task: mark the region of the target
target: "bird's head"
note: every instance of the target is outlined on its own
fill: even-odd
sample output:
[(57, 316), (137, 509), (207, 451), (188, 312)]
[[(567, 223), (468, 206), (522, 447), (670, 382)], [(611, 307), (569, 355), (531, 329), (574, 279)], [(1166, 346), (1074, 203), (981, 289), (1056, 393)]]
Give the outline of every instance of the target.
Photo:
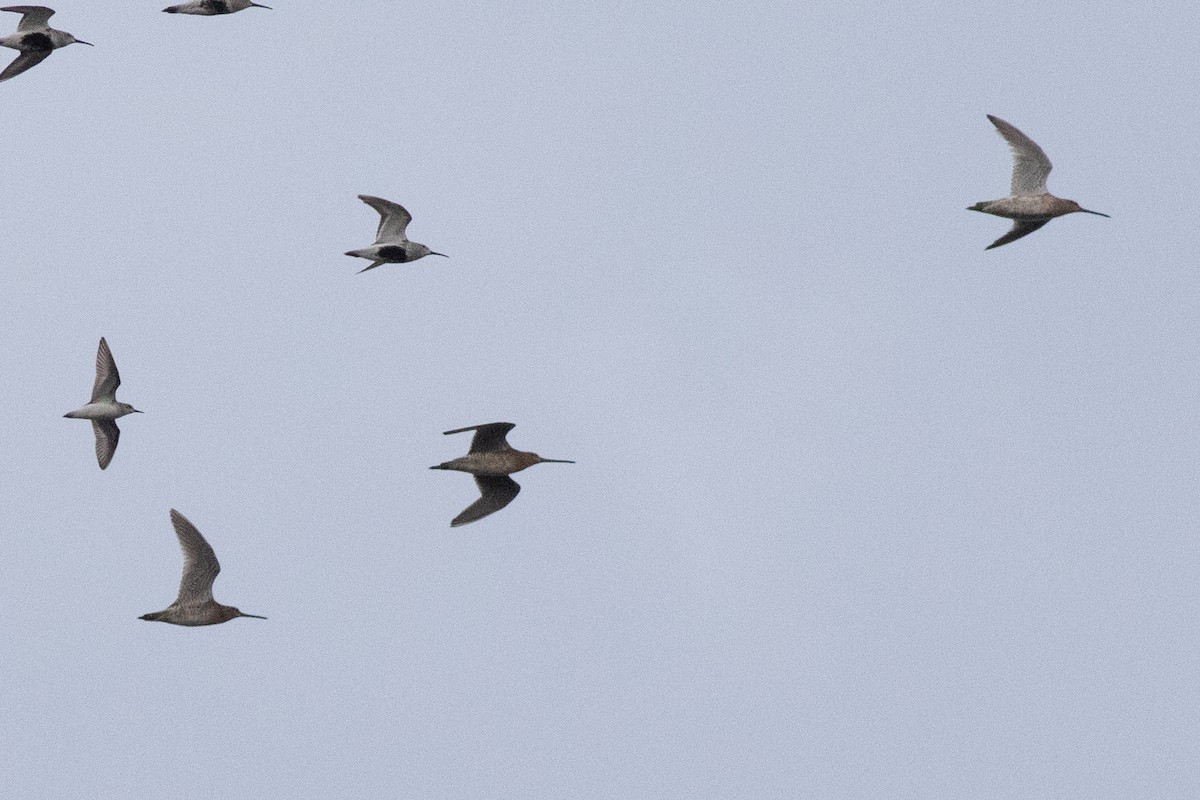
[(435, 255), (445, 257), (449, 257), (444, 254), (433, 251), (430, 248), (423, 244), (418, 244), (416, 247), (418, 253), (417, 258), (426, 256), (427, 255)]
[(1066, 200), (1065, 202), (1069, 204), (1071, 208), (1067, 213), (1082, 212), (1107, 217), (1111, 216), (1103, 213), (1089, 210), (1081, 207), (1076, 201), (1070, 200)]

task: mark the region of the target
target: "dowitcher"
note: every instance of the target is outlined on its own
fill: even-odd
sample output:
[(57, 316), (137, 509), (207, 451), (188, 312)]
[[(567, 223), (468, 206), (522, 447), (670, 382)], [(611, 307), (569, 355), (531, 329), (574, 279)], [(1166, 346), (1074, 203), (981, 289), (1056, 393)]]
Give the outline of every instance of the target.
[(22, 14), (16, 33), (0, 38), (0, 45), (21, 51), (19, 56), (0, 73), (0, 81), (4, 81), (16, 76), (45, 60), (53, 51), (73, 43), (91, 45), (91, 43), (76, 39), (72, 34), (48, 27), (48, 20), (56, 11), (45, 6), (12, 6), (0, 8), (0, 11), (8, 11)]
[(403, 206), (374, 196), (358, 195), (359, 199), (373, 208), (380, 214), (380, 220), (375, 241), (370, 247), (349, 251), (344, 255), (370, 259), (374, 262), (358, 272), (362, 273), (386, 263), (406, 263), (430, 255), (449, 257), (433, 251), (425, 245), (407, 240), (406, 229), (412, 218)]
[(222, 623), (238, 617), (248, 617), (262, 619), (267, 617), (243, 613), (235, 607), (219, 604), (213, 599), (212, 586), (221, 569), (214, 551), (194, 525), (176, 510), (170, 509), (170, 516), (178, 539), (184, 554), (185, 560), (177, 599), (166, 610), (141, 615), (140, 620), (158, 621), (187, 626), (198, 626)]
[(967, 209), (1013, 219), (1014, 223), (1010, 231), (984, 249), (991, 249), (1009, 243), (1037, 230), (1055, 217), (1077, 212), (1088, 213), (1106, 217), (1110, 215), (1082, 208), (1077, 202), (1056, 197), (1047, 191), (1046, 180), (1052, 168), (1050, 160), (1036, 143), (1010, 123), (989, 114), (988, 118), (1011, 147), (1013, 159), (1013, 167), (1010, 197), (977, 203)]
[(269, 7), (245, 0), (194, 0), (192, 1), (168, 7), (162, 10), (167, 13), (176, 13), (198, 15), (218, 15), (235, 13), (250, 7), (256, 7), (270, 9)]
[(451, 521), (452, 528), (478, 520), (503, 508), (517, 496), (521, 487), (507, 476), (539, 463), (576, 463), (568, 460), (542, 458), (534, 453), (515, 450), (506, 442), (506, 433), (516, 426), (505, 421), (445, 431), (445, 435), (471, 431), (475, 432), (468, 454), (433, 467), (431, 469), (454, 470), (472, 473), (482, 496)]
[(100, 468), (105, 469), (110, 463), (118, 443), (120, 432), (114, 420), (131, 413), (142, 413), (129, 404), (115, 400), (115, 393), (121, 382), (116, 365), (106, 340), (101, 337), (96, 358), (96, 376), (91, 399), (88, 404), (74, 411), (66, 413), (63, 417), (88, 419), (92, 421), (95, 435), (95, 451)]

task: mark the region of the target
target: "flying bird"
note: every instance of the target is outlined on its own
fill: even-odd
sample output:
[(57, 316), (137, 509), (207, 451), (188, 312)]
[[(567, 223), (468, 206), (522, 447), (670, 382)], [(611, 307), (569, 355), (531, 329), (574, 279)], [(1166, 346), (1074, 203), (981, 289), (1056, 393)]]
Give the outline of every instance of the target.
[(21, 51), (19, 56), (0, 73), (0, 81), (4, 81), (22, 73), (43, 61), (55, 50), (73, 43), (79, 43), (91, 46), (91, 43), (76, 39), (72, 34), (48, 27), (48, 20), (56, 11), (44, 6), (11, 6), (0, 7), (0, 11), (19, 13), (23, 15), (14, 34), (0, 38), (0, 45)]
[(220, 604), (213, 599), (212, 586), (221, 569), (214, 551), (194, 525), (178, 511), (171, 509), (170, 516), (185, 559), (178, 595), (177, 599), (165, 610), (142, 615), (140, 619), (150, 621), (161, 621), (182, 626), (196, 626), (218, 624), (238, 617), (267, 618), (245, 613), (234, 607)]
[(429, 468), (433, 469), (462, 471), (472, 473), (482, 496), (451, 521), (452, 528), (478, 520), (503, 508), (517, 496), (521, 487), (507, 475), (539, 463), (576, 463), (572, 461), (543, 458), (534, 453), (515, 450), (506, 442), (506, 433), (516, 426), (506, 422), (498, 422), (446, 431), (445, 435), (475, 431), (468, 455)]
[(122, 382), (106, 339), (101, 337), (96, 358), (96, 376), (91, 399), (88, 404), (74, 411), (64, 414), (64, 418), (78, 418), (91, 420), (94, 429), (96, 456), (101, 469), (105, 469), (111, 461), (119, 440), (120, 431), (115, 422), (117, 418), (133, 413), (142, 413), (129, 404), (115, 400), (115, 392)]
[(1108, 217), (1109, 215), (1082, 208), (1077, 202), (1056, 197), (1047, 191), (1046, 180), (1052, 168), (1050, 160), (1036, 143), (1010, 123), (989, 114), (988, 118), (1011, 148), (1013, 159), (1011, 196), (996, 200), (979, 202), (967, 209), (1013, 219), (1014, 223), (1010, 231), (984, 249), (992, 249), (1014, 241), (1039, 229), (1053, 218), (1071, 213), (1080, 212)]
[(373, 263), (359, 271), (360, 273), (377, 267), (385, 263), (406, 263), (430, 255), (449, 257), (433, 251), (425, 245), (407, 240), (406, 229), (412, 218), (408, 211), (401, 205), (374, 196), (358, 195), (359, 199), (374, 208), (381, 216), (374, 244), (369, 247), (348, 252), (344, 255), (370, 259)]
[(264, 8), (270, 10), (270, 7), (245, 0), (194, 0), (188, 2), (171, 6), (162, 10), (166, 13), (200, 15), (220, 15), (234, 13), (252, 7)]

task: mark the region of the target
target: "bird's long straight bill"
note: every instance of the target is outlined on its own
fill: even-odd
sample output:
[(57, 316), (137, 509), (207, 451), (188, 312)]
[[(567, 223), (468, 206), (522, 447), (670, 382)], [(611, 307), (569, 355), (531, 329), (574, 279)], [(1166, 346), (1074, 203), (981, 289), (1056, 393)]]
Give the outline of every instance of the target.
[(1107, 218), (1111, 218), (1110, 215), (1103, 213), (1081, 208), (1080, 211), (1106, 217)]

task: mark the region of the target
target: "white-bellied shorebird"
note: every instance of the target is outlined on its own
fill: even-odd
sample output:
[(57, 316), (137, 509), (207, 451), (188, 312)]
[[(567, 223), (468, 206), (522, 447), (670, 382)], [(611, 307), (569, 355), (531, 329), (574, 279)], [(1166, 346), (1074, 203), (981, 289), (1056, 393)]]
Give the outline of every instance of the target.
[(91, 399), (88, 404), (63, 416), (67, 418), (89, 419), (94, 427), (96, 456), (101, 469), (105, 469), (110, 463), (118, 443), (120, 431), (114, 420), (131, 413), (142, 413), (129, 404), (115, 400), (115, 393), (121, 382), (116, 365), (106, 340), (102, 337), (99, 343), (96, 359), (96, 376)]
[(171, 509), (169, 514), (185, 558), (177, 599), (165, 610), (142, 615), (140, 619), (150, 621), (161, 621), (182, 626), (197, 626), (217, 624), (239, 617), (266, 619), (266, 617), (244, 613), (235, 607), (219, 604), (213, 599), (212, 586), (221, 569), (212, 548), (192, 523), (176, 510)]
[(346, 252), (345, 255), (369, 259), (374, 262), (358, 272), (362, 273), (386, 263), (406, 263), (430, 255), (449, 257), (433, 251), (425, 245), (407, 240), (406, 229), (412, 218), (403, 206), (374, 196), (358, 195), (359, 199), (374, 208), (381, 216), (374, 244), (369, 247)]
[(4, 81), (16, 76), (45, 60), (53, 51), (73, 43), (79, 43), (91, 46), (91, 43), (76, 39), (72, 34), (48, 27), (48, 20), (56, 11), (45, 6), (12, 6), (0, 8), (0, 11), (16, 12), (23, 15), (18, 25), (16, 33), (0, 38), (0, 45), (21, 51), (20, 55), (0, 73), (0, 81)]
[(1011, 196), (996, 200), (979, 202), (967, 209), (1013, 219), (1014, 223), (1010, 231), (984, 249), (991, 249), (1009, 243), (1037, 230), (1055, 217), (1077, 212), (1088, 213), (1108, 217), (1109, 215), (1082, 208), (1077, 202), (1056, 197), (1047, 191), (1046, 180), (1052, 168), (1051, 162), (1039, 146), (1031, 139), (1009, 123), (989, 114), (988, 118), (1011, 147), (1013, 159)]
[(568, 460), (542, 458), (534, 453), (515, 450), (506, 441), (506, 433), (516, 426), (512, 423), (500, 422), (445, 431), (445, 435), (475, 431), (468, 455), (429, 468), (469, 472), (474, 478), (482, 496), (451, 521), (452, 528), (478, 520), (503, 508), (517, 496), (521, 487), (507, 475), (539, 463), (576, 463)]

